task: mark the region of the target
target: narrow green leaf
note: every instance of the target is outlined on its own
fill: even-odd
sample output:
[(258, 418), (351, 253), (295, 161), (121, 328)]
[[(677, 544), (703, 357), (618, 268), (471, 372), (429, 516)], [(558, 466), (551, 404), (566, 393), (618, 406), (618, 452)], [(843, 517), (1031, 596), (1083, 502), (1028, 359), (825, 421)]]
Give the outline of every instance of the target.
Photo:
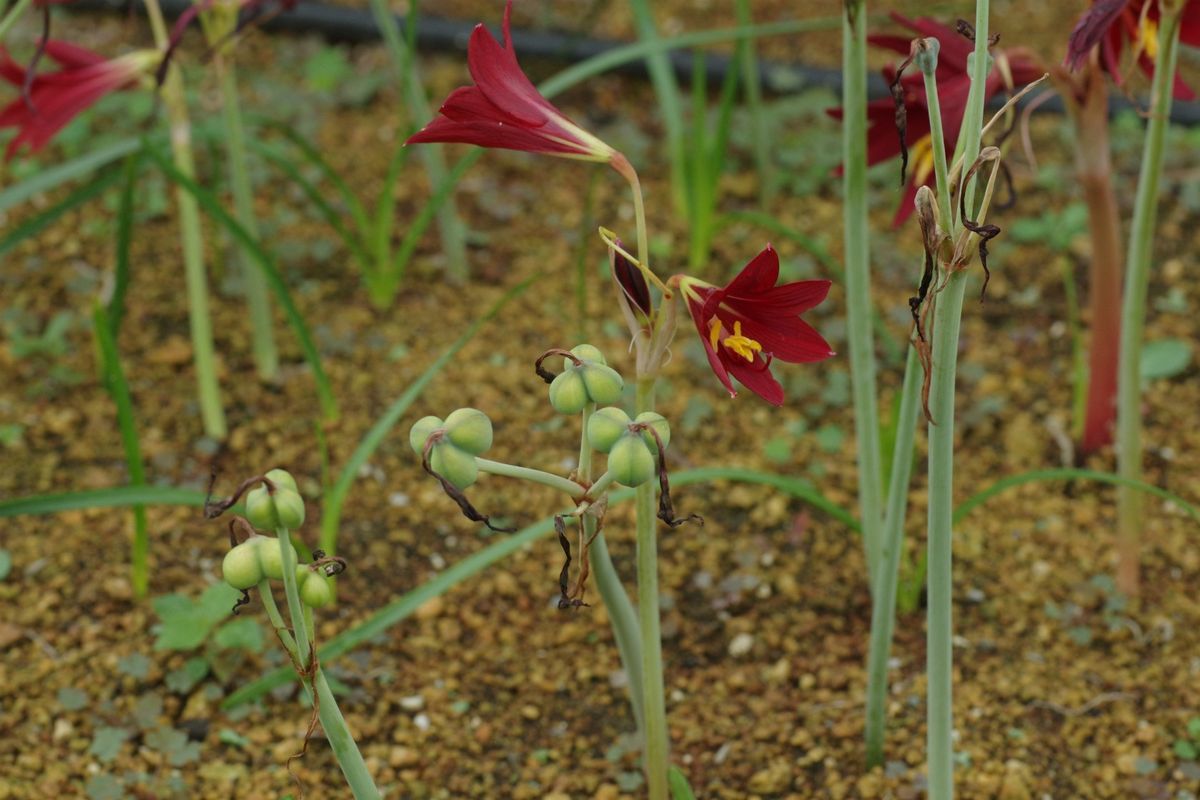
[(141, 148), (143, 141), (139, 138), (130, 138), (119, 141), (76, 158), (38, 172), (29, 178), (0, 192), (0, 212), (6, 211), (22, 203), (37, 194), (51, 190), (63, 184), (80, 178)]
[(112, 340), (117, 340), (125, 309), (125, 299), (129, 283), (134, 212), (134, 192), (140, 172), (142, 160), (142, 151), (140, 150), (126, 157), (123, 173), (124, 180), (120, 197), (117, 220), (114, 280), (111, 294), (107, 306), (108, 321)]
[(196, 490), (173, 487), (151, 486), (121, 486), (109, 488), (39, 495), (0, 501), (0, 518), (28, 515), (52, 514), (71, 510), (124, 507), (143, 505), (187, 506), (203, 507), (206, 494)]
[(121, 175), (120, 171), (108, 170), (97, 174), (53, 205), (29, 218), (24, 220), (0, 237), (0, 255), (5, 254), (23, 241), (37, 234), (60, 217), (101, 194), (114, 184)]
[(953, 520), (956, 524), (981, 505), (997, 495), (1011, 488), (1028, 483), (1040, 481), (1075, 480), (1086, 480), (1130, 487), (1172, 502), (1195, 520), (1200, 521), (1200, 510), (1180, 496), (1156, 486), (1108, 472), (1084, 469), (1061, 468), (1033, 470), (1002, 478), (983, 490), (972, 495), (955, 509)]

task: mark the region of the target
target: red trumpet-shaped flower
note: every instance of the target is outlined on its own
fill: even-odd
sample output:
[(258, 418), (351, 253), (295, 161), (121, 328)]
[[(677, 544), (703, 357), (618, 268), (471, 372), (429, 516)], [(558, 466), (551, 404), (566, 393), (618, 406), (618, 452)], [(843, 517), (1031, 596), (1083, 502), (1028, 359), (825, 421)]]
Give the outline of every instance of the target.
[(823, 360), (835, 354), (823, 337), (798, 316), (825, 300), (830, 284), (829, 280), (808, 280), (776, 285), (779, 273), (778, 253), (768, 244), (726, 287), (720, 288), (689, 276), (677, 276), (671, 281), (680, 291), (703, 342), (711, 368), (733, 397), (737, 394), (730, 376), (773, 405), (783, 405), (784, 391), (769, 370), (773, 359), (796, 364)]
[[(1156, 63), (1160, 14), (1159, 3), (1154, 0), (1094, 0), (1091, 8), (1082, 15), (1071, 33), (1068, 46), (1067, 65), (1073, 69), (1077, 69), (1091, 50), (1098, 45), (1102, 64), (1118, 85), (1122, 84), (1121, 58), (1125, 45), (1129, 46), (1138, 65), (1147, 76), (1152, 75)], [(1200, 0), (1187, 0), (1183, 8), (1180, 23), (1180, 41), (1191, 46), (1200, 46)], [(1174, 97), (1183, 100), (1193, 100), (1197, 95), (1177, 74), (1174, 86)]]
[(519, 66), (512, 45), (510, 31), (511, 0), (503, 17), (503, 45), (499, 44), (483, 24), (476, 25), (468, 44), (468, 66), (476, 85), (456, 88), (439, 108), (440, 115), (408, 139), (408, 143), (439, 142), (467, 143), (484, 147), (517, 150), (608, 163), (620, 155), (615, 150), (576, 124), (541, 95)]
[[(918, 37), (938, 39), (940, 44), (936, 77), (947, 158), (953, 153), (961, 128), (971, 84), (967, 63), (974, 46), (972, 42), (956, 31), (928, 18), (910, 19), (893, 12), (892, 19)], [(933, 162), (927, 99), (922, 74), (914, 68), (904, 74), (900, 81), (907, 113), (906, 141), (909, 155), (909, 165), (904, 193), (892, 223), (898, 226), (911, 215), (917, 188), (934, 183)], [(986, 82), (985, 101), (998, 93), (1020, 87), (1041, 77), (1044, 72), (1033, 56), (1022, 47), (1006, 51), (993, 47), (992, 54), (995, 62)], [(874, 165), (901, 155), (901, 145), (896, 126), (895, 103), (890, 97), (868, 103), (868, 165)], [(912, 37), (901, 35), (872, 35), (867, 38), (874, 45), (900, 53), (906, 57), (910, 54)], [(896, 79), (896, 68), (889, 66), (882, 71), (890, 86)], [(829, 110), (830, 116), (842, 118), (842, 108)]]
[(136, 52), (110, 60), (83, 48), (62, 41), (50, 40), (45, 43), (45, 53), (62, 67), (58, 71), (38, 74), (30, 79), (25, 68), (13, 61), (6, 51), (0, 48), (0, 77), (19, 88), (29, 87), (27, 96), (17, 98), (0, 110), (0, 128), (13, 127), (19, 131), (6, 147), (6, 159), (11, 159), (20, 147), (27, 144), (32, 152), (39, 150), (77, 115), (111, 92), (135, 86), (142, 77), (150, 73), (161, 56), (157, 51), (148, 50)]

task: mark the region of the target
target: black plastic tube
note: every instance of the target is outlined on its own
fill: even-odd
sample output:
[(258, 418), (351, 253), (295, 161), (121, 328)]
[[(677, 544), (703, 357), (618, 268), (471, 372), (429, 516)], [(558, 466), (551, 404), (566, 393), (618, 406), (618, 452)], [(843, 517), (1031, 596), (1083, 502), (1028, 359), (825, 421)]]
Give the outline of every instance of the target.
[[(268, 17), (261, 26), (266, 30), (319, 35), (332, 42), (357, 44), (377, 42), (382, 37), (369, 10), (301, 0), (293, 9)], [(626, 44), (620, 41), (589, 38), (575, 34), (517, 29), (512, 31), (513, 46), (521, 56), (575, 63)], [(842, 83), (840, 70), (808, 66), (760, 59), (760, 80), (764, 91), (776, 94), (791, 94), (803, 89), (818, 87), (827, 88), (840, 95)], [(465, 51), (474, 22), (422, 16), (418, 22), (416, 36), (419, 48), (434, 51)], [(732, 57), (717, 53), (706, 53), (705, 64), (709, 85), (719, 85), (731, 67)], [(124, 0), (76, 0), (68, 8), (79, 11), (129, 11), (130, 4)], [(1200, 124), (1200, 102), (1177, 102), (1173, 103), (1172, 122), (1190, 126)], [(677, 76), (684, 82), (690, 81), (693, 69), (693, 55), (687, 51), (670, 51), (669, 57)], [(190, 0), (160, 0), (164, 13), (172, 20), (193, 4)], [(888, 86), (879, 75), (871, 75), (868, 88), (871, 98), (889, 98)], [(613, 71), (645, 77), (647, 73), (646, 61), (639, 59)], [(1110, 96), (1110, 114), (1137, 107), (1123, 96)], [(1044, 110), (1063, 112), (1062, 98), (1053, 97), (1039, 107)], [(407, 19), (398, 14), (397, 19), (403, 31)], [(993, 98), (992, 106), (1002, 105), (1004, 98)], [(134, 1), (133, 7), (140, 12), (143, 4)]]

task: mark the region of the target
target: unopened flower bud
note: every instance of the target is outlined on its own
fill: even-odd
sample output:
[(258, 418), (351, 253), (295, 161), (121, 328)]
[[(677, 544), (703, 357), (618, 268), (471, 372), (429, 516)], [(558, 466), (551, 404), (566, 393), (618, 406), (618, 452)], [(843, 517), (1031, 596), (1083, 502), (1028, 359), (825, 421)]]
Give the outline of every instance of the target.
[(612, 406), (599, 409), (589, 417), (587, 428), (588, 439), (592, 448), (599, 452), (608, 453), (620, 438), (629, 432), (629, 426), (632, 421), (626, 412), (619, 408)]
[(453, 445), (475, 456), (481, 455), (491, 447), (493, 440), (493, 430), (491, 421), (484, 412), (473, 408), (460, 408), (448, 415), (443, 424), (447, 432), (447, 437)]
[(430, 468), (435, 472), (443, 477), (459, 490), (464, 490), (473, 484), (478, 476), (478, 468), (474, 455), (461, 449), (449, 442), (444, 441), (435, 445), (430, 456)]
[[(262, 570), (266, 577), (275, 580), (282, 580), (283, 570), (282, 548), (280, 541), (276, 538), (264, 538), (260, 544), (259, 554)], [(292, 553), (295, 560), (294, 547)]]
[(410, 446), (417, 455), (423, 455), (425, 445), (430, 435), (439, 428), (444, 427), (443, 419), (431, 415), (422, 418), (412, 425), (410, 432)]
[[(664, 450), (669, 444), (671, 435), (669, 423), (663, 416), (655, 412), (643, 412), (636, 417), (634, 422), (650, 425), (661, 440)], [(652, 455), (658, 456), (658, 449), (654, 435), (645, 429), (641, 434)]]
[(651, 479), (655, 474), (655, 458), (640, 436), (623, 436), (617, 440), (609, 453), (607, 467), (617, 482), (634, 488)]
[(264, 574), (260, 561), (260, 546), (267, 541), (265, 537), (253, 536), (226, 552), (222, 565), (222, 572), (224, 580), (235, 589), (244, 590), (254, 587), (263, 580)]

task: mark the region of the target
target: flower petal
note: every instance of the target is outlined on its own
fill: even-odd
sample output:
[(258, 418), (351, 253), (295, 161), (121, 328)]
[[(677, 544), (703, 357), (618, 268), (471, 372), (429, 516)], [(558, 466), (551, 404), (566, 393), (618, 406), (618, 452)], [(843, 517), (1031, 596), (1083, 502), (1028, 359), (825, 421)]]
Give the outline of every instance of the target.
[(703, 315), (704, 300), (697, 301), (688, 296), (686, 300), (689, 312), (697, 329), (711, 369), (729, 392), (731, 397), (736, 396), (736, 391), (730, 378), (727, 368), (711, 344), (709, 334), (708, 318)]
[(755, 256), (721, 292), (726, 296), (731, 295), (744, 297), (756, 295), (769, 290), (775, 286), (779, 272), (779, 261), (777, 251), (769, 244)]
[(744, 360), (729, 358), (729, 370), (740, 383), (769, 403), (777, 407), (782, 406), (785, 398), (783, 388), (774, 377), (765, 362), (758, 358), (752, 363)]

